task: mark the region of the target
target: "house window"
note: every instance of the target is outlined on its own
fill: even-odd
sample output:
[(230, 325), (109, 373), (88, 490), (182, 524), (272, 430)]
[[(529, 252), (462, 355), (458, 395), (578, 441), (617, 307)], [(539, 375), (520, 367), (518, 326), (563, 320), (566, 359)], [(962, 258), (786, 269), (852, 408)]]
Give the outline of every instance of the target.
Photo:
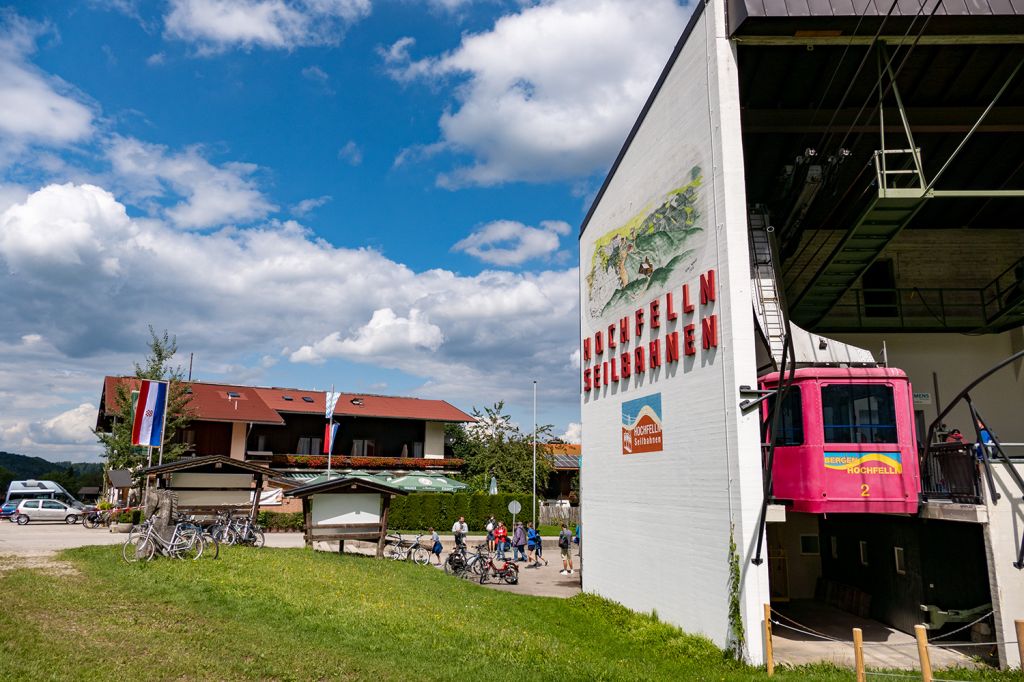
[(266, 451), (266, 447), (267, 435), (258, 435), (257, 438), (257, 446), (256, 451)]
[(305, 402), (309, 403), (313, 403), (314, 401), (312, 397), (307, 396), (303, 396), (302, 399)]
[(838, 541), (837, 537), (833, 536), (830, 538), (831, 552), (831, 559), (838, 559)]
[(902, 575), (906, 575), (906, 570), (904, 548), (896, 546), (894, 549), (895, 569), (897, 574)]
[(821, 390), (824, 428), (824, 439), (826, 443), (898, 443), (893, 392), (892, 386), (861, 384), (824, 385)]
[(353, 440), (352, 451), (352, 456), (357, 457), (370, 457), (375, 456), (375, 441), (366, 439), (358, 439)]
[(860, 561), (861, 565), (866, 566), (868, 565), (868, 552), (867, 541), (861, 540), (859, 543), (859, 547)]
[(820, 554), (820, 548), (819, 537), (816, 535), (800, 535), (800, 551), (802, 555), (812, 555), (816, 556)]
[(423, 442), (413, 442), (413, 456), (416, 458), (423, 458)]
[(235, 399), (240, 398), (240, 393), (239, 393), (235, 391), (228, 391), (227, 394), (228, 398)]

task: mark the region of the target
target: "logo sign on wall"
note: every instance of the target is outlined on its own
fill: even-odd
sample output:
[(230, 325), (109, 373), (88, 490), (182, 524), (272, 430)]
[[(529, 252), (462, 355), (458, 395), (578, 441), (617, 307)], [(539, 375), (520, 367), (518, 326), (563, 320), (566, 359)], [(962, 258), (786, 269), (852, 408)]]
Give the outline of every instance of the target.
[(628, 401), (622, 402), (622, 454), (626, 455), (642, 453), (659, 452), (663, 450), (662, 409), (661, 393), (656, 393), (648, 396)]

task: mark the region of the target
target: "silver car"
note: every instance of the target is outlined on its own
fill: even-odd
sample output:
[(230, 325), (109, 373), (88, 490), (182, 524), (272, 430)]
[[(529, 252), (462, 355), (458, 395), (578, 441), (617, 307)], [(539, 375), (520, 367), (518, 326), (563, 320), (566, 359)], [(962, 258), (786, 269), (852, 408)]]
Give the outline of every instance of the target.
[(78, 522), (82, 512), (76, 508), (59, 501), (50, 499), (27, 499), (20, 502), (14, 514), (14, 521), (20, 525), (24, 525), (32, 521), (63, 521), (68, 524), (74, 524)]

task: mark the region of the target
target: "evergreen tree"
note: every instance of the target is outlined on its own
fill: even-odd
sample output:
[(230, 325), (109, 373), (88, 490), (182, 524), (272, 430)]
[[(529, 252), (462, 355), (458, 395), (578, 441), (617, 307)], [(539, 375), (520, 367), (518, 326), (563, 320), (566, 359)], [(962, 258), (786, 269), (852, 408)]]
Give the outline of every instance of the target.
[[(170, 364), (177, 351), (176, 337), (170, 337), (166, 330), (159, 337), (150, 325), (149, 352), (142, 364), (134, 363), (134, 377), (138, 379), (168, 381), (168, 389), (166, 423), (163, 435), (163, 461), (170, 461), (178, 458), (186, 449), (186, 444), (175, 442), (177, 434), (190, 422), (191, 412), (189, 404), (191, 399), (190, 386), (184, 379), (183, 368)], [(131, 436), (133, 416), (131, 386), (129, 382), (119, 382), (116, 387), (116, 415), (109, 433), (95, 432), (105, 451), (102, 456), (106, 458), (109, 468), (130, 468), (145, 464), (147, 456), (146, 448), (131, 445)]]

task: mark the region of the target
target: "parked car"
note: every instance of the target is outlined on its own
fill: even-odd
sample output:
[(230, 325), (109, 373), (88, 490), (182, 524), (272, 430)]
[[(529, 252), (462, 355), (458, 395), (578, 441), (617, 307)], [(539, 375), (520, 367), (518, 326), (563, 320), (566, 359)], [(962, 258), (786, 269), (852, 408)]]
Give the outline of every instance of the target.
[(57, 500), (47, 499), (28, 499), (20, 501), (15, 512), (15, 522), (22, 526), (32, 521), (63, 521), (68, 524), (76, 524), (82, 514), (81, 510)]
[(7, 519), (12, 522), (14, 522), (15, 511), (16, 511), (18, 504), (17, 502), (8, 502), (0, 506), (0, 520)]

